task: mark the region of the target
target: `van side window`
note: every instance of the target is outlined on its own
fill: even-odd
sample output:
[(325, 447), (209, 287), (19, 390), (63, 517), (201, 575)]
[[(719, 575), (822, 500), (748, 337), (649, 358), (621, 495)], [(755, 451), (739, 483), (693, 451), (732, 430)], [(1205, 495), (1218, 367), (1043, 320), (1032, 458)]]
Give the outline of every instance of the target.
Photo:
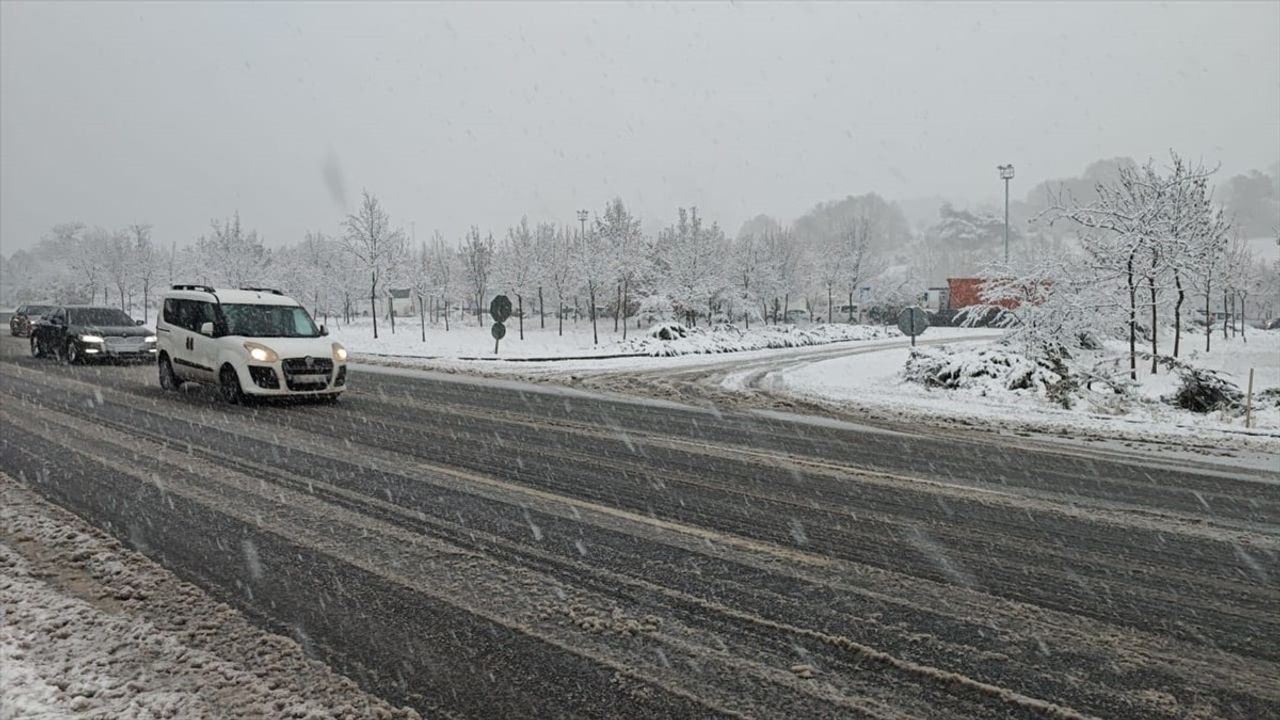
[(163, 319), (166, 324), (181, 327), (179, 307), (180, 300), (169, 298), (164, 301), (163, 310)]
[(198, 332), (203, 324), (207, 322), (211, 323), (216, 322), (214, 308), (212, 303), (203, 301), (189, 301), (193, 307), (191, 315), (192, 319), (192, 323), (191, 330)]

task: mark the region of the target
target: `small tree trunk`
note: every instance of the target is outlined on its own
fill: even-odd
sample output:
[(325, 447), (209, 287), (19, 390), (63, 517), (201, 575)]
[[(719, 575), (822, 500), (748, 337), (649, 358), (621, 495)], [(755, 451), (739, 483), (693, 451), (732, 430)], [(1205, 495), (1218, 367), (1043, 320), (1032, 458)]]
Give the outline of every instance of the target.
[(782, 321), (785, 323), (789, 321), (789, 293), (784, 293), (784, 299)]
[(574, 324), (576, 325), (578, 322), (580, 313), (579, 310), (579, 298), (575, 294), (574, 299)]
[(388, 306), (391, 334), (395, 335), (395, 321), (396, 313), (394, 303), (394, 297), (389, 294), (387, 306)]
[(538, 302), (540, 321), (540, 329), (545, 329), (545, 318), (543, 296), (543, 289), (540, 284), (538, 287)]
[(834, 322), (833, 307), (833, 294), (832, 285), (828, 282), (828, 311), (827, 322), (829, 324)]
[(1151, 304), (1151, 347), (1152, 351), (1151, 374), (1155, 375), (1157, 371), (1157, 364), (1158, 346), (1157, 337), (1158, 333), (1157, 328), (1157, 318), (1156, 291), (1155, 280), (1154, 275), (1148, 278), (1149, 289)]
[(1249, 292), (1242, 292), (1240, 295), (1240, 341), (1249, 342), (1248, 331), (1249, 318), (1244, 309), (1244, 302), (1249, 299)]
[(443, 309), (445, 325), (446, 332), (450, 331), (449, 330), (449, 304), (447, 298), (444, 301), (444, 307)]
[(616, 299), (614, 317), (614, 332), (618, 333), (619, 318), (620, 314), (621, 296), (622, 293), (620, 284), (616, 284), (615, 288), (616, 290)]
[(852, 284), (848, 296), (848, 300), (847, 311), (849, 315), (848, 321), (850, 325), (854, 323), (853, 302), (853, 295)]
[(1180, 353), (1181, 321), (1181, 310), (1185, 297), (1185, 291), (1181, 282), (1180, 274), (1175, 272), (1174, 277), (1177, 294), (1174, 311), (1175, 321), (1175, 331), (1173, 351), (1173, 357), (1178, 358)]
[(418, 296), (418, 301), (420, 313), (421, 339), (425, 344), (425, 328), (426, 322), (425, 320), (427, 311), (424, 297), (420, 293)]
[(371, 293), (370, 297), (371, 307), (371, 315), (373, 323), (373, 332), (374, 340), (378, 338), (377, 314), (376, 307), (376, 295), (377, 279), (376, 272), (371, 272)]
[(1129, 315), (1128, 319), (1129, 329), (1129, 344), (1130, 376), (1133, 381), (1137, 381), (1136, 366), (1136, 286), (1133, 267), (1134, 255), (1131, 251), (1128, 257), (1126, 278), (1129, 302)]
[(518, 308), (519, 316), (518, 314), (519, 337), (522, 341), (524, 339), (523, 328), (523, 306), (522, 295), (517, 294), (518, 302)]
[(148, 310), (149, 312), (149, 284), (144, 282), (143, 289), (143, 316), (144, 325), (149, 319)]
[(591, 317), (593, 333), (593, 344), (598, 344), (597, 315), (596, 310), (594, 288), (594, 283), (589, 283), (590, 305)]
[(624, 278), (623, 284), (622, 307), (621, 313), (622, 317), (623, 340), (627, 339), (627, 328), (626, 317), (627, 307), (629, 303), (629, 286), (628, 279)]
[(563, 337), (564, 315), (565, 307), (562, 296), (558, 296), (558, 335)]
[(1228, 293), (1224, 291), (1223, 296), (1224, 322), (1223, 320), (1223, 338), (1224, 340), (1228, 339), (1228, 324), (1230, 324), (1230, 314), (1228, 308)]

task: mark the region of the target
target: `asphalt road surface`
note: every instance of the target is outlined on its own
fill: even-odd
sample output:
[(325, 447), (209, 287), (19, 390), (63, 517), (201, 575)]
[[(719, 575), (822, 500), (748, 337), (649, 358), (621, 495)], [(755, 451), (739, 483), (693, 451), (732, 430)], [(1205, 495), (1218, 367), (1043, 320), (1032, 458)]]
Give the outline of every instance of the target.
[(161, 391), (153, 367), (69, 366), (27, 358), (25, 341), (4, 337), (0, 351), (0, 469), (146, 553), (392, 702), (450, 717), (1124, 717), (1275, 717), (1280, 704), (1280, 486), (1275, 473), (1100, 457), (970, 440), (734, 411), (724, 412), (503, 382), (356, 371), (340, 404), (225, 406), (208, 390)]

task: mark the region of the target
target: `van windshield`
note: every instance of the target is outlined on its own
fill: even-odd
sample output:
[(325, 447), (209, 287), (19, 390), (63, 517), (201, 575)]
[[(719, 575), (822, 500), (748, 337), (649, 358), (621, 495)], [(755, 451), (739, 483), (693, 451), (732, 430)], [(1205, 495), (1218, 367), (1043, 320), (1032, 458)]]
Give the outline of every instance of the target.
[(320, 332), (305, 309), (299, 306), (243, 304), (233, 304), (223, 303), (221, 307), (227, 326), (227, 334), (250, 337), (320, 337)]

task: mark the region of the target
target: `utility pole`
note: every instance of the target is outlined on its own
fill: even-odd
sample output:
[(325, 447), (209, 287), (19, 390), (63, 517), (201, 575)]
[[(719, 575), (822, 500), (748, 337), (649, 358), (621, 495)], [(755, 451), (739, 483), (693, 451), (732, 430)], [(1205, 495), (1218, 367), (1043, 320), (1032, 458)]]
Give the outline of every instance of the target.
[(590, 213), (586, 210), (577, 210), (577, 216), (580, 222), (580, 238), (585, 240), (585, 223)]
[(1005, 229), (1004, 260), (1006, 267), (1009, 262), (1009, 182), (1014, 176), (1014, 166), (1011, 164), (998, 166), (1000, 177), (1004, 180), (1005, 188)]

